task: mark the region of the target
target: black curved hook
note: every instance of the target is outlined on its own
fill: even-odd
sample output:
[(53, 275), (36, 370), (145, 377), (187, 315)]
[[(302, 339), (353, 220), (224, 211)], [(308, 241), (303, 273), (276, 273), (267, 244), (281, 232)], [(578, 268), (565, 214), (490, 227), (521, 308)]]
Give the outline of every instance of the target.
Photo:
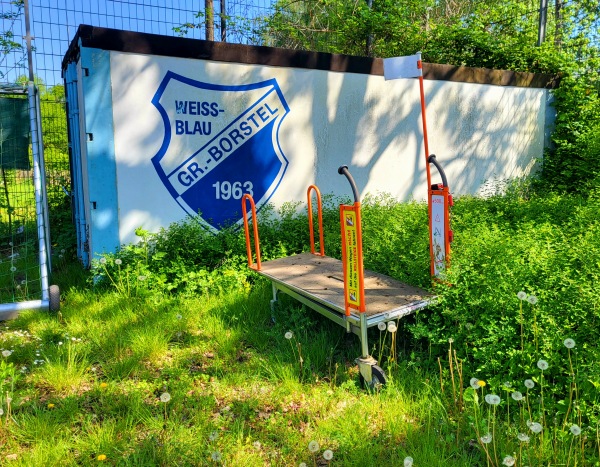
[(437, 160), (435, 155), (433, 154), (428, 157), (428, 162), (434, 165), (438, 171), (442, 179), (442, 183), (444, 187), (448, 187), (447, 179), (444, 171), (441, 166)]
[(359, 202), (360, 198), (358, 190), (355, 182), (353, 178), (348, 169), (348, 165), (343, 165), (338, 168), (338, 173), (345, 176), (348, 180), (351, 186), (353, 192), (354, 200), (355, 202)]

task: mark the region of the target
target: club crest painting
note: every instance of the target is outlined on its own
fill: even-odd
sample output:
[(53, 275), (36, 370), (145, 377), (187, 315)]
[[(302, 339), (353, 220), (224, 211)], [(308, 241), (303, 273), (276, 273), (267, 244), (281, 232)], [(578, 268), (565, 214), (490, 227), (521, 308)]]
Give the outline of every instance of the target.
[[(193, 216), (212, 232), (242, 224), (242, 196), (251, 194), (259, 211), (268, 204), (276, 209), (290, 202), (302, 209), (306, 202), (306, 187), (315, 183), (324, 194), (344, 195), (348, 189), (337, 174), (337, 167), (347, 163), (355, 178), (360, 195), (385, 193), (400, 201), (427, 199), (427, 191), (418, 81), (414, 79), (385, 80), (382, 59), (240, 45), (139, 33), (81, 25), (62, 63), (67, 98), (73, 201), (79, 256), (86, 266), (96, 256), (137, 240), (135, 232), (140, 227), (152, 232)], [(455, 195), (479, 193), (488, 179), (502, 179), (529, 174), (543, 154), (552, 121), (549, 91), (540, 75), (422, 64), (427, 107), (430, 149), (444, 166)]]
[(198, 214), (207, 225), (214, 230), (236, 223), (241, 219), (240, 200), (245, 193), (252, 195), (260, 206), (266, 202), (282, 179), (288, 164), (278, 142), (279, 126), (289, 110), (276, 80), (237, 86), (225, 86), (197, 81), (168, 71), (152, 101), (159, 111), (164, 121), (165, 138), (159, 152), (152, 160), (157, 173), (168, 191), (186, 213), (193, 215)]

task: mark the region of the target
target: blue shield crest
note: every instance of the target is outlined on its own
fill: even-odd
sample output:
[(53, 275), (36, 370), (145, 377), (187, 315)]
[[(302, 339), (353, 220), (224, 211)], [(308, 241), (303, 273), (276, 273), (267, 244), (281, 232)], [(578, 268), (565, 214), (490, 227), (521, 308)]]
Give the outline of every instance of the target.
[(214, 231), (241, 221), (241, 197), (247, 193), (251, 194), (258, 208), (268, 201), (277, 188), (285, 173), (288, 163), (279, 145), (278, 130), (289, 108), (275, 79), (247, 85), (229, 86), (202, 82), (168, 71), (151, 101), (163, 117), (165, 136), (159, 152), (151, 159), (156, 171), (169, 192), (186, 213), (193, 215), (200, 214), (204, 222)]

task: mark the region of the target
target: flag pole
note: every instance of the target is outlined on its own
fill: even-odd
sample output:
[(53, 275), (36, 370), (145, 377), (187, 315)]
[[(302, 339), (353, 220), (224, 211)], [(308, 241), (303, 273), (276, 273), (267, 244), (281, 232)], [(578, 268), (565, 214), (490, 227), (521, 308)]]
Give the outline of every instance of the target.
[(417, 51), (417, 66), (420, 72), (419, 77), (420, 97), (421, 105), (422, 123), (424, 143), (425, 161), (427, 184), (427, 199), (428, 207), (430, 247), (430, 272), (433, 277), (435, 274), (435, 260), (434, 243), (432, 223), (432, 189), (430, 169), (429, 158), (429, 152), (427, 128), (426, 117), (426, 107), (424, 89), (424, 83), (422, 66), (421, 53)]
[(424, 89), (424, 81), (423, 76), (421, 56), (421, 52), (417, 52), (417, 66), (420, 71), (418, 79), (419, 79), (420, 95), (421, 106), (422, 122), (424, 142), (425, 157), (425, 161), (427, 181), (427, 190), (429, 191), (431, 188), (431, 177), (429, 163), (429, 152), (428, 139), (426, 117), (426, 109)]
[[(435, 190), (435, 199), (436, 203), (435, 218), (433, 213), (434, 190), (431, 183), (430, 160), (426, 116), (426, 107), (421, 52), (417, 52), (415, 55), (403, 57), (395, 57), (384, 59), (384, 78), (387, 80), (403, 78), (413, 78), (418, 77), (419, 81), (422, 124), (425, 157), (425, 161), (427, 188), (427, 203), (428, 207), (430, 251), (431, 265), (431, 275), (436, 276), (436, 251), (433, 244), (440, 250), (441, 254), (445, 256), (445, 251), (449, 252), (449, 246), (447, 246), (446, 236), (443, 245), (435, 242), (433, 227), (434, 222), (438, 224), (442, 221), (439, 210), (440, 204), (440, 191), (444, 192), (443, 210), (442, 215), (445, 216), (449, 205), (448, 196), (448, 187), (444, 186), (436, 185)], [(447, 217), (442, 227), (442, 230), (449, 232)], [(440, 171), (440, 169), (433, 158), (433, 162)], [(443, 176), (444, 185), (447, 183)]]

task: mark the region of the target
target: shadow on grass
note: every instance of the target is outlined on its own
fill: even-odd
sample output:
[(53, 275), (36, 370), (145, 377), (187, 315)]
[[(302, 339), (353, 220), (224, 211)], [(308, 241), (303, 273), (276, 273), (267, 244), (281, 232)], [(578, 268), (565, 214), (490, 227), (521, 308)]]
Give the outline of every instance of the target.
[[(355, 335), (346, 340), (345, 329), (282, 294), (273, 324), (270, 307), (271, 289), (267, 281), (258, 279), (250, 293), (244, 290), (218, 297), (124, 297), (111, 292), (75, 287), (67, 291), (61, 317), (42, 313), (25, 313), (10, 327), (37, 330), (51, 359), (58, 340), (68, 334), (83, 338), (81, 352), (86, 354), (90, 365), (85, 382), (65, 396), (34, 386), (14, 414), (19, 423), (8, 428), (15, 436), (12, 446), (30, 453), (30, 465), (41, 465), (35, 457), (36, 447), (48, 442), (48, 432), (56, 438), (55, 446), (77, 451), (63, 465), (92, 462), (103, 452), (120, 465), (209, 465), (212, 452), (223, 452), (233, 465), (264, 465), (274, 455), (273, 464), (287, 465), (310, 460), (305, 446), (312, 437), (322, 440), (323, 448), (334, 448), (337, 465), (400, 465), (405, 455), (427, 459), (422, 465), (444, 465), (441, 458), (456, 465), (478, 465), (461, 449), (456, 449), (444, 439), (433, 421), (441, 416), (437, 410), (431, 413), (431, 418), (392, 425), (386, 412), (400, 403), (423, 397), (418, 372), (395, 375), (392, 387), (374, 395), (360, 390), (354, 360), (360, 353), (360, 341)], [(211, 430), (221, 433), (221, 441), (207, 443)], [(172, 397), (167, 405), (160, 403), (159, 396), (168, 390)], [(262, 451), (251, 446), (254, 439), (263, 443)], [(295, 338), (287, 340), (283, 334), (292, 330)], [(27, 380), (36, 382), (35, 370)], [(63, 443), (76, 433), (73, 443)]]

